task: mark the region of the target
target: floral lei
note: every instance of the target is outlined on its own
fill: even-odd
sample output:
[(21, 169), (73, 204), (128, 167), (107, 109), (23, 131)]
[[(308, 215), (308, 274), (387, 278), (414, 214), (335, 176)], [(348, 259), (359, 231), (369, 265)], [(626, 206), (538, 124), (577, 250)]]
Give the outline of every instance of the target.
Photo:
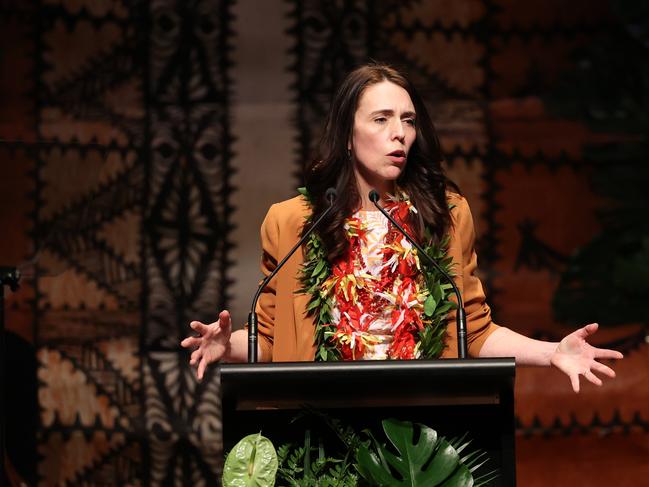
[[(366, 228), (361, 220), (352, 216), (346, 220), (345, 228), (350, 244), (348, 252), (333, 265), (327, 261), (325, 248), (321, 240), (314, 232), (306, 242), (305, 258), (300, 277), (302, 288), (297, 292), (311, 295), (306, 314), (314, 317), (315, 329), (316, 361), (351, 360), (362, 357), (368, 347), (374, 344), (374, 336), (368, 329), (377, 311), (388, 309), (393, 337), (387, 352), (388, 359), (430, 359), (439, 357), (444, 349), (448, 312), (456, 306), (450, 299), (450, 285), (437, 270), (421, 264), (418, 254), (391, 223), (380, 249), (382, 260), (380, 274), (374, 276), (357, 272), (362, 261), (361, 243), (365, 237)], [(385, 208), (409, 233), (414, 234), (407, 217), (416, 210), (405, 193), (390, 198)], [(447, 255), (448, 236), (438, 245), (433, 244), (432, 233), (426, 228), (423, 249), (451, 275), (452, 258)], [(310, 202), (306, 188), (299, 188), (299, 192)], [(333, 319), (333, 306), (337, 307), (337, 320)]]

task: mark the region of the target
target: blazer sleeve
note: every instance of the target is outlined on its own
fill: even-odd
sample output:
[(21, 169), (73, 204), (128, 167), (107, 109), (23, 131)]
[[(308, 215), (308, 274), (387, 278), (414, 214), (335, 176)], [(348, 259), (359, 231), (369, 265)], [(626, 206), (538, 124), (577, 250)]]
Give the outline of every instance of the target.
[(477, 255), (475, 251), (475, 230), (472, 215), (467, 201), (462, 196), (457, 204), (455, 227), (455, 235), (459, 240), (461, 251), (461, 275), (463, 287), (463, 297), (467, 320), (467, 327), (468, 351), (471, 356), (477, 357), (485, 341), (498, 327), (492, 320), (490, 308), (487, 303), (482, 283), (475, 273), (477, 268)]
[[(260, 361), (271, 361), (274, 338), (274, 330), (276, 303), (276, 297), (277, 275), (268, 284), (262, 292), (258, 301), (256, 309), (258, 316), (259, 345), (261, 349)], [(279, 243), (279, 228), (275, 205), (273, 205), (269, 210), (262, 224), (260, 232), (262, 249), (261, 270), (265, 279), (276, 268)]]

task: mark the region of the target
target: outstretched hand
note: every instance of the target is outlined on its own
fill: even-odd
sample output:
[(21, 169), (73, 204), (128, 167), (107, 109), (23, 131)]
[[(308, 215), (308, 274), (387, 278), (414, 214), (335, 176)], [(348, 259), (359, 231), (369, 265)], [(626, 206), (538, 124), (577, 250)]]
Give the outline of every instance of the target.
[(190, 349), (194, 349), (190, 358), (190, 366), (197, 366), (197, 376), (198, 380), (202, 380), (207, 366), (212, 363), (221, 360), (228, 352), (230, 347), (231, 327), (231, 320), (229, 312), (224, 310), (220, 313), (217, 321), (207, 324), (197, 321), (192, 321), (189, 326), (198, 333), (198, 336), (190, 336), (181, 341), (181, 346)]
[(580, 389), (580, 375), (597, 386), (602, 386), (602, 381), (594, 372), (602, 374), (611, 378), (615, 378), (615, 372), (609, 367), (597, 361), (603, 359), (620, 359), (624, 356), (618, 351), (593, 347), (586, 341), (587, 337), (595, 333), (598, 328), (598, 324), (594, 323), (584, 326), (563, 338), (550, 358), (551, 364), (569, 376), (574, 391), (578, 393)]

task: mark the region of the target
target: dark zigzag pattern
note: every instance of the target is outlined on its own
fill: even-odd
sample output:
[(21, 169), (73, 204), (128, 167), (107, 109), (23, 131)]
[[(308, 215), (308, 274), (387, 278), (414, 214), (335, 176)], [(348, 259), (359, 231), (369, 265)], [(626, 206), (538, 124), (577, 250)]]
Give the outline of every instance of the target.
[[(87, 375), (97, 376), (102, 376), (94, 381), (97, 383), (101, 383), (107, 373), (114, 377), (113, 381), (109, 381), (106, 386), (101, 385), (108, 395), (115, 399), (116, 404), (119, 404), (120, 410), (134, 406), (139, 406), (139, 393), (122, 374), (120, 370), (116, 369), (112, 363), (105, 354), (87, 343), (81, 346), (76, 346), (59, 345), (57, 350), (75, 363), (75, 365)], [(133, 421), (128, 415), (133, 411), (129, 411), (123, 415)], [(108, 389), (108, 386), (114, 386), (114, 389)]]
[(550, 426), (544, 426), (538, 415), (535, 415), (532, 421), (529, 425), (524, 425), (517, 416), (516, 420), (516, 427), (517, 433), (525, 437), (561, 435), (566, 436), (577, 434), (589, 434), (596, 433), (602, 436), (619, 433), (626, 434), (636, 431), (640, 431), (649, 432), (649, 422), (642, 420), (639, 412), (635, 412), (633, 418), (629, 421), (622, 420), (620, 412), (616, 409), (611, 420), (607, 422), (601, 420), (598, 413), (594, 413), (591, 421), (587, 424), (581, 424), (577, 419), (575, 414), (571, 414), (570, 422), (564, 423), (559, 417), (555, 417)]
[(45, 95), (49, 100), (54, 100), (62, 104), (81, 105), (87, 105), (90, 100), (95, 100), (103, 94), (116, 86), (137, 76), (141, 67), (136, 65), (134, 52), (132, 47), (135, 37), (125, 37), (120, 44), (114, 47), (111, 52), (100, 57), (92, 59), (70, 78), (59, 81), (52, 86), (47, 88)]
[[(137, 428), (137, 424), (131, 416), (123, 409), (139, 403), (139, 394), (129, 387), (130, 393), (132, 393), (133, 402), (128, 402), (120, 403), (117, 399), (125, 399), (111, 393), (100, 380), (97, 375), (101, 370), (93, 368), (88, 369), (84, 366), (88, 363), (88, 357), (84, 357), (82, 347), (61, 346), (55, 350), (61, 354), (62, 358), (68, 360), (73, 364), (75, 368), (83, 372), (88, 382), (96, 387), (97, 391), (97, 396), (102, 395), (107, 397), (110, 405), (115, 407), (118, 412), (115, 422), (115, 427), (119, 426), (126, 431), (133, 431)], [(116, 378), (124, 380), (120, 372), (114, 369), (108, 360), (99, 352), (95, 351), (97, 360), (107, 368), (105, 370)], [(124, 417), (128, 423), (128, 427), (124, 428), (119, 422)], [(126, 392), (126, 387), (123, 388)]]

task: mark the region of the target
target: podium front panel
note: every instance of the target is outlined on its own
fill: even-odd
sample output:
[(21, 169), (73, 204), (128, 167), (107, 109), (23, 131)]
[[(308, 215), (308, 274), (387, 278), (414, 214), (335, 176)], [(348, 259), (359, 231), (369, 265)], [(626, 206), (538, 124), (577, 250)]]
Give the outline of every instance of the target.
[(365, 427), (380, 428), (380, 420), (391, 417), (426, 424), (449, 438), (467, 433), (473, 440), (472, 446), (486, 450), (491, 460), (491, 465), (500, 469), (501, 477), (494, 485), (515, 485), (513, 391), (515, 375), (514, 358), (490, 359), (411, 361), (309, 362), (283, 363), (225, 364), (220, 366), (223, 419), (224, 450), (228, 450), (243, 436), (260, 431), (278, 446), (284, 442), (298, 441), (305, 427), (292, 422), (305, 407), (319, 410), (360, 430)]

